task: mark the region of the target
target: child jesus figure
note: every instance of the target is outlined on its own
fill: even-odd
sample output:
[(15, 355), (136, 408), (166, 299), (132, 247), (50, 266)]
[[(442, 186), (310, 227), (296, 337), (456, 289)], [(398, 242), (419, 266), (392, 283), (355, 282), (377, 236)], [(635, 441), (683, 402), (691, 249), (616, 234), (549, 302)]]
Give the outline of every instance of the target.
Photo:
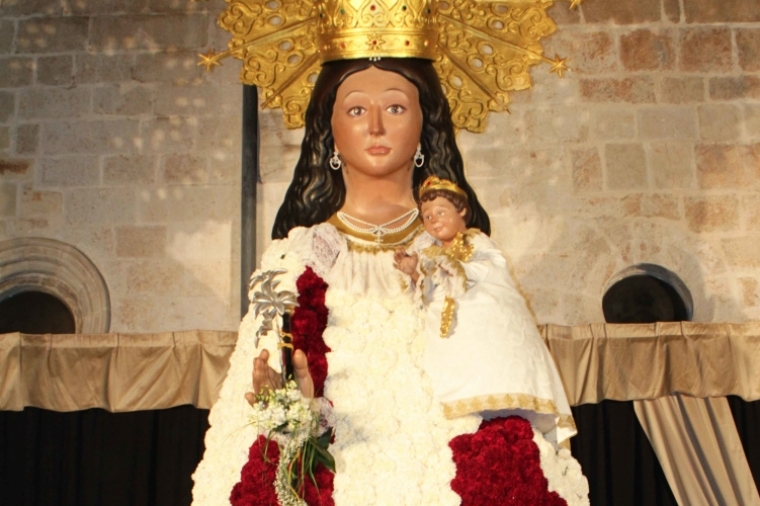
[(426, 232), (417, 238), (408, 251), (399, 248), (394, 255), (395, 267), (412, 281), (416, 300), (421, 301), (425, 308), (426, 345), (424, 367), (432, 381), (435, 396), (443, 405), (446, 416), (451, 418), (472, 413), (488, 418), (515, 415), (525, 418), (551, 442), (561, 444), (577, 433), (560, 376), (522, 296), (516, 288), (508, 269), (507, 261), (495, 243), (479, 230), (465, 227), (469, 211), (466, 193), (450, 181), (431, 176), (421, 186), (419, 192), (420, 213)]

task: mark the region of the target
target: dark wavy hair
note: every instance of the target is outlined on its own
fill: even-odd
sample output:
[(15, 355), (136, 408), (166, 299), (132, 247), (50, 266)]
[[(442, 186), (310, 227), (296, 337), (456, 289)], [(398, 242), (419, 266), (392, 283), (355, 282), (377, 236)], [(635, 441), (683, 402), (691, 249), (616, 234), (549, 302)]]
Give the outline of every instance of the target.
[(475, 227), (490, 235), (490, 220), (465, 177), (463, 161), (455, 141), (455, 134), (449, 106), (431, 60), (384, 58), (378, 61), (363, 59), (328, 62), (324, 64), (317, 80), (305, 117), (306, 127), (300, 155), (293, 178), (275, 220), (272, 232), (272, 239), (285, 238), (291, 229), (298, 226), (310, 226), (327, 221), (344, 203), (346, 189), (341, 171), (330, 170), (328, 162), (334, 147), (331, 125), (332, 113), (338, 87), (350, 75), (373, 66), (402, 75), (418, 88), (423, 119), (421, 146), (427, 160), (422, 168), (414, 168), (412, 184), (415, 198), (420, 184), (428, 177), (433, 175), (453, 181), (467, 193), (471, 211), (467, 227)]

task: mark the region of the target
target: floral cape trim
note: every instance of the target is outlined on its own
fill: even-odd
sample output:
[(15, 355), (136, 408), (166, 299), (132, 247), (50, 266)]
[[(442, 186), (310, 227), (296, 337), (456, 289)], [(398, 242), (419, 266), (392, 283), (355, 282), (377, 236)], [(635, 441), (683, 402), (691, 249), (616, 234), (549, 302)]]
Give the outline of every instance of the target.
[(451, 482), (451, 488), (462, 497), (462, 506), (490, 506), (494, 505), (507, 506), (568, 506), (567, 502), (556, 492), (549, 491), (549, 483), (541, 467), (540, 451), (534, 440), (534, 432), (529, 422), (519, 417), (509, 417), (483, 421), (476, 433), (457, 436), (450, 443), (457, 469), (456, 477)]

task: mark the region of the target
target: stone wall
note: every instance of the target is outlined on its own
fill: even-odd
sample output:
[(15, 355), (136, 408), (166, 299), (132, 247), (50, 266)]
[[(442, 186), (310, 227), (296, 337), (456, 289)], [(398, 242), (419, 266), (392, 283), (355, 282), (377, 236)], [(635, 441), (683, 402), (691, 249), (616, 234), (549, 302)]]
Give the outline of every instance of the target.
[[(512, 260), (514, 274), (540, 322), (566, 324), (603, 321), (600, 298), (615, 275), (630, 265), (645, 262), (663, 265), (680, 276), (693, 293), (696, 321), (746, 321), (760, 316), (760, 3), (743, 0), (587, 0), (575, 11), (562, 1), (550, 10), (560, 29), (544, 43), (547, 55), (568, 57), (573, 70), (560, 80), (545, 67), (533, 68), (533, 89), (512, 95), (511, 114), (492, 115), (486, 134), (458, 136), (470, 176), (492, 218), (495, 238)], [(239, 63), (231, 60), (209, 75), (196, 66), (198, 52), (226, 47), (227, 34), (215, 27), (215, 16), (226, 5), (220, 0), (196, 3), (180, 0), (4, 0), (0, 9), (0, 237), (49, 237), (75, 245), (93, 260), (105, 277), (112, 295), (112, 331), (157, 331), (196, 328), (235, 329), (238, 321), (239, 245), (240, 87), (236, 82)], [(262, 176), (258, 248), (265, 246), (274, 215), (297, 159), (302, 132), (285, 130), (279, 110), (261, 112)]]
[(2, 0), (0, 7), (0, 238), (41, 237), (57, 239), (77, 247), (95, 263), (108, 284), (111, 300), (111, 330), (121, 332), (152, 332), (198, 328), (236, 330), (239, 316), (241, 86), (237, 82), (237, 69), (231, 64), (210, 75), (196, 65), (198, 52), (227, 44), (223, 33), (215, 27), (216, 16), (225, 3), (170, 0)]
[[(460, 133), (459, 140), (470, 176), (492, 219), (495, 237), (512, 261), (514, 274), (541, 323), (574, 324), (603, 321), (600, 298), (616, 274), (634, 263), (656, 263), (674, 272), (686, 283), (694, 298), (694, 321), (744, 321), (760, 317), (760, 2), (743, 0), (586, 0), (578, 10), (569, 10), (567, 2), (558, 2), (550, 11), (560, 28), (545, 44), (546, 54), (566, 56), (573, 71), (560, 80), (544, 66), (532, 69), (534, 86), (530, 91), (512, 94), (511, 114), (491, 115), (486, 134)], [(262, 236), (267, 233), (297, 157), (300, 133), (283, 131), (278, 113), (264, 113), (262, 119), (262, 156), (265, 202)]]

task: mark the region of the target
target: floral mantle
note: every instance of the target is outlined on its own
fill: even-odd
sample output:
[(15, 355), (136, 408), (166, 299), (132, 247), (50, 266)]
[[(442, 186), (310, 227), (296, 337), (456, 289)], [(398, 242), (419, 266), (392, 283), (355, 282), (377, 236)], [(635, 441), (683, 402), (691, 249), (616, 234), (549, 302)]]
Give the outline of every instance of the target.
[[(378, 370), (412, 371), (421, 354), (420, 343), (414, 338), (420, 319), (400, 303), (358, 298), (339, 290), (327, 290), (327, 283), (293, 253), (288, 240), (276, 241), (263, 258), (262, 269), (287, 268), (292, 278), (282, 288), (297, 290), (299, 307), (292, 319), (294, 346), (307, 354), (317, 394), (343, 402), (336, 405), (335, 446), (338, 457), (338, 474), (319, 468), (315, 474), (316, 485), (307, 481), (303, 496), (310, 506), (352, 505), (376, 498), (373, 504), (417, 505), (546, 504), (588, 505), (588, 487), (577, 463), (566, 450), (558, 451), (522, 419), (499, 419), (481, 423), (480, 417), (469, 416), (449, 422), (448, 428), (430, 424), (406, 422), (407, 407), (431, 401), (427, 377), (408, 377), (406, 383), (423, 385), (419, 391), (410, 391), (406, 384), (390, 385)], [(219, 403), (230, 405), (209, 417), (213, 428), (207, 436), (207, 453), (195, 476), (194, 504), (278, 505), (273, 485), (279, 456), (277, 445), (246, 428), (242, 393), (250, 389), (250, 365), (256, 350), (246, 350), (246, 336), (255, 333), (255, 321), (243, 321), (239, 343)], [(366, 367), (372, 374), (359, 375), (352, 363), (366, 355), (374, 358)], [(367, 420), (360, 419), (369, 400), (388, 409), (366, 415)], [(364, 328), (369, 338), (359, 342), (351, 332)], [(346, 376), (365, 376), (357, 381), (339, 381)], [(409, 349), (410, 358), (393, 350), (399, 348)], [(235, 444), (245, 446), (230, 450), (219, 449)], [(451, 483), (448, 491), (441, 489), (439, 483)], [(397, 476), (404, 476), (410, 483), (398, 482)], [(387, 336), (402, 336), (389, 343)], [(383, 479), (383, 475), (396, 478), (396, 482)], [(366, 432), (357, 436), (357, 425)], [(429, 410), (441, 410), (440, 406), (430, 406)], [(234, 393), (228, 383), (238, 386)], [(238, 407), (230, 406), (234, 397)], [(405, 393), (382, 391), (395, 389)], [(268, 462), (261, 456), (266, 451)]]

